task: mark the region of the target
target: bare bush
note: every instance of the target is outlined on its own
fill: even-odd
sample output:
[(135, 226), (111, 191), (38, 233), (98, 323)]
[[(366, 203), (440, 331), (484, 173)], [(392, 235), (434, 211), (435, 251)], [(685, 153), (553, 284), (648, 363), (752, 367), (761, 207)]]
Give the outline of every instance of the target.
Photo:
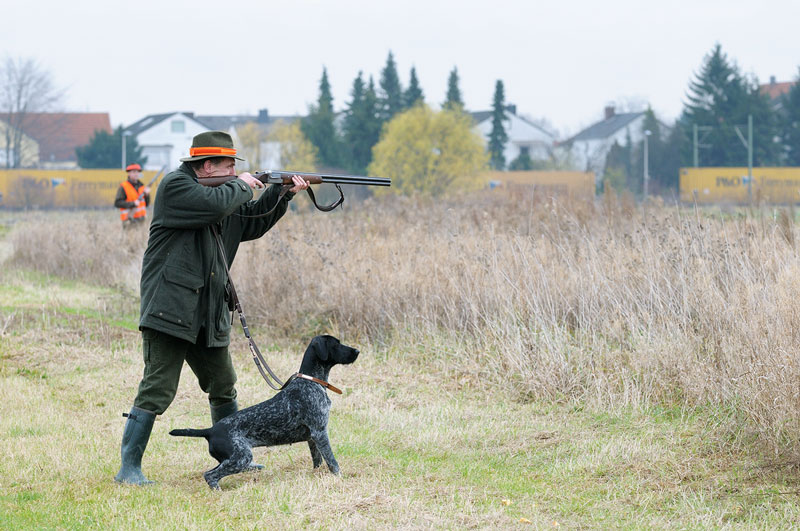
[[(608, 194), (598, 203), (541, 201), (518, 190), (512, 198), (501, 192), (437, 202), (399, 198), (375, 200), (331, 214), (290, 212), (264, 239), (241, 247), (232, 273), (251, 322), (294, 334), (311, 334), (327, 330), (382, 343), (417, 360), (423, 370), (443, 370), (444, 376), (515, 387), (524, 395), (546, 399), (589, 401), (612, 407), (661, 403), (733, 405), (774, 448), (797, 453), (800, 433), (800, 371), (796, 355), (800, 330), (800, 272), (795, 245), (793, 214), (774, 218), (748, 214), (711, 215), (651, 203), (646, 210)], [(16, 261), (25, 266), (63, 274), (120, 284), (119, 271), (133, 274), (140, 261), (141, 247), (118, 250), (120, 233), (89, 225), (54, 237), (47, 231), (14, 239)], [(91, 261), (88, 270), (74, 256)]]

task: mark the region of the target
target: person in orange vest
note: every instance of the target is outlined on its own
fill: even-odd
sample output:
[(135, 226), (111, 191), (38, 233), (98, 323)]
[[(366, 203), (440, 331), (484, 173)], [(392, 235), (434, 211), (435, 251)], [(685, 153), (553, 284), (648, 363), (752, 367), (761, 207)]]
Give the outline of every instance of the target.
[(114, 203), (114, 206), (120, 209), (120, 217), (124, 227), (129, 227), (146, 221), (146, 209), (150, 201), (150, 188), (144, 185), (140, 179), (142, 174), (140, 165), (135, 163), (126, 166), (127, 176), (127, 180), (121, 183), (117, 191)]

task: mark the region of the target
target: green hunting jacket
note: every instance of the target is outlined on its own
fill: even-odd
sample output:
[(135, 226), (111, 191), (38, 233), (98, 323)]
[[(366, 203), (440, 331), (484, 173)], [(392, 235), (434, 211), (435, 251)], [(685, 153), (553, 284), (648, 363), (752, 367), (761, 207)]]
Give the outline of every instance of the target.
[(271, 185), (258, 200), (252, 201), (253, 191), (243, 180), (235, 179), (213, 188), (199, 184), (195, 172), (185, 163), (165, 177), (159, 186), (155, 199), (148, 243), (143, 259), (141, 282), (141, 305), (139, 329), (150, 328), (195, 343), (202, 328), (209, 348), (229, 345), (231, 318), (227, 305), (225, 291), (227, 276), (211, 227), (216, 223), (222, 237), (229, 266), (234, 259), (240, 242), (257, 239), (262, 236), (282, 217), (293, 194), (287, 193), (276, 210), (268, 216), (259, 218), (245, 218), (234, 214), (252, 215), (267, 212), (274, 206), (280, 191), (280, 185)]

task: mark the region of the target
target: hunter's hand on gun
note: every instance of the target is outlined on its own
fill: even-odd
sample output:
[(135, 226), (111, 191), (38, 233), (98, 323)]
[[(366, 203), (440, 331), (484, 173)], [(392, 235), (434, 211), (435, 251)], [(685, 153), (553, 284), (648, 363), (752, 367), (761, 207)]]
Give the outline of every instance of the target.
[[(258, 189), (264, 188), (267, 186), (248, 172), (244, 172), (237, 177), (245, 181), (251, 188)], [(310, 183), (298, 175), (292, 175), (291, 178), (294, 186), (288, 190), (293, 193), (297, 193), (308, 188)]]

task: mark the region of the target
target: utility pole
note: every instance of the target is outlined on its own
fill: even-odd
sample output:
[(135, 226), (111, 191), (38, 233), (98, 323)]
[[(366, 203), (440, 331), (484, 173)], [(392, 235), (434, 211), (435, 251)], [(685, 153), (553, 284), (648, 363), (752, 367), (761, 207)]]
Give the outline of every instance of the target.
[[(693, 125), (693, 167), (699, 167), (699, 148), (705, 148), (710, 147), (710, 145), (701, 143), (706, 137), (713, 127), (709, 126), (699, 126), (696, 124)], [(698, 135), (701, 131), (703, 134), (702, 138)]]
[(128, 131), (123, 131), (122, 134), (122, 152), (121, 156), (122, 164), (122, 170), (125, 170), (126, 166), (126, 138), (132, 134)]
[(644, 160), (643, 189), (643, 193), (644, 201), (646, 201), (648, 196), (649, 172), (649, 146), (648, 142), (649, 136), (653, 133), (649, 130), (644, 130)]
[(740, 130), (739, 126), (734, 126), (734, 129), (740, 140), (743, 143), (747, 150), (748, 166), (748, 199), (751, 204), (753, 199), (752, 186), (753, 149), (753, 125), (752, 114), (748, 114), (747, 127), (747, 139), (745, 139)]

